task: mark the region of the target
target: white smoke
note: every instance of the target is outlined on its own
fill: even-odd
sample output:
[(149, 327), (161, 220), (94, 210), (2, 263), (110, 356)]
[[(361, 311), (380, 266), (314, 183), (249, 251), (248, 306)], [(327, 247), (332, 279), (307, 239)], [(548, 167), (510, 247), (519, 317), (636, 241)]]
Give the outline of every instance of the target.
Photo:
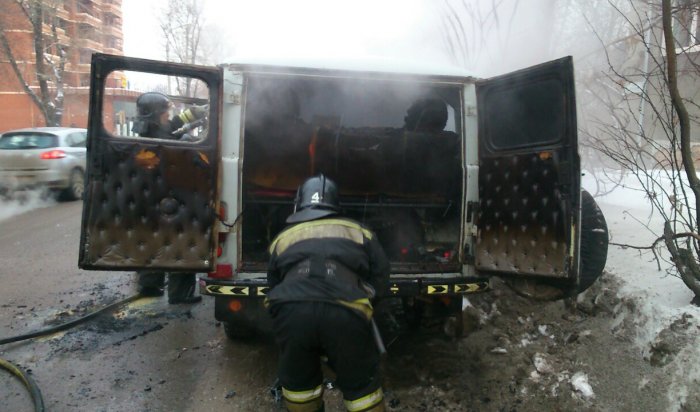
[(14, 192), (11, 197), (0, 197), (0, 222), (8, 219), (36, 209), (50, 206), (56, 203), (54, 199), (46, 194), (46, 192), (42, 190), (27, 190)]

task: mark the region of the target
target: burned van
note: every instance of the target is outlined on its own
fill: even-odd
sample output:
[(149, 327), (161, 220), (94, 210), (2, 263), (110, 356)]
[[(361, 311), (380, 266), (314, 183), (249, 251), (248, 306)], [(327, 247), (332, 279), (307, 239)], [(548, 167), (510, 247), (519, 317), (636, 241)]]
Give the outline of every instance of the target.
[[(572, 58), (568, 57), (495, 78), (481, 80), (455, 69), (388, 68), (379, 62), (354, 63), (352, 70), (329, 64), (236, 62), (212, 68), (97, 54), (93, 55), (87, 173), (79, 266), (84, 269), (151, 270), (206, 273), (200, 279), (200, 293), (215, 297), (215, 317), (224, 323), (228, 336), (242, 336), (265, 320), (260, 305), (268, 290), (266, 275), (269, 242), (285, 227), (285, 220), (292, 211), (296, 189), (307, 177), (323, 174), (338, 182), (342, 212), (374, 229), (392, 264), (388, 294), (409, 305), (437, 303), (460, 312), (462, 295), (486, 291), (493, 276), (500, 276), (521, 293), (541, 300), (574, 296), (587, 288), (602, 272), (607, 251), (607, 230), (603, 216), (591, 196), (581, 191)], [(208, 105), (207, 116), (197, 124), (186, 125), (189, 139), (152, 138), (133, 134), (134, 101), (141, 93), (157, 90), (171, 99), (173, 114), (189, 105)]]

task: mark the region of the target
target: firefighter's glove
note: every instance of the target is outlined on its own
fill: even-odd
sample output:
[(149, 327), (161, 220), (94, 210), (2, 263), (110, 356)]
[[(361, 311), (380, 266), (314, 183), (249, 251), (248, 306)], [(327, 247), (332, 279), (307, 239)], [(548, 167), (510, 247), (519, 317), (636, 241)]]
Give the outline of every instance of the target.
[(208, 105), (200, 105), (202, 106), (193, 105), (188, 109), (182, 112), (179, 116), (181, 120), (185, 123), (191, 123), (195, 121), (203, 118), (207, 115), (208, 111)]

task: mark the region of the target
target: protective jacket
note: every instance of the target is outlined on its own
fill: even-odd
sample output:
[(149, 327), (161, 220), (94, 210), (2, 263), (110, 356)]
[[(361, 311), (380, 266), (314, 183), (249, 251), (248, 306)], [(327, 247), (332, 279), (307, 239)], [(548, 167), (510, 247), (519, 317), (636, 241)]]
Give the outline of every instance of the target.
[(269, 250), (271, 256), (267, 276), (271, 288), (266, 300), (266, 304), (273, 307), (279, 303), (305, 301), (318, 301), (338, 304), (349, 308), (367, 319), (372, 317), (372, 306), (369, 300), (384, 293), (388, 283), (390, 265), (375, 234), (354, 220), (335, 217), (327, 217), (297, 224), (282, 231), (271, 243)]

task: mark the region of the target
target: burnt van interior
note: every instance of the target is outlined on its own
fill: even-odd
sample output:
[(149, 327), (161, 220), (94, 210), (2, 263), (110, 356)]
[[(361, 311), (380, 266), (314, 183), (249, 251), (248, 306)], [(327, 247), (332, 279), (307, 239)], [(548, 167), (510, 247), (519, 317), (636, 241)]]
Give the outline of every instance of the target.
[(460, 269), (458, 246), (460, 242), (462, 185), (462, 145), (461, 90), (460, 85), (285, 75), (258, 75), (249, 77), (246, 85), (243, 148), (243, 169), (242, 270), (264, 270), (267, 259), (266, 249), (275, 235), (286, 226), (285, 219), (292, 212), (296, 188), (308, 177), (322, 173), (338, 183), (343, 214), (367, 225), (375, 231), (392, 263), (393, 273), (432, 273), (456, 271)]

